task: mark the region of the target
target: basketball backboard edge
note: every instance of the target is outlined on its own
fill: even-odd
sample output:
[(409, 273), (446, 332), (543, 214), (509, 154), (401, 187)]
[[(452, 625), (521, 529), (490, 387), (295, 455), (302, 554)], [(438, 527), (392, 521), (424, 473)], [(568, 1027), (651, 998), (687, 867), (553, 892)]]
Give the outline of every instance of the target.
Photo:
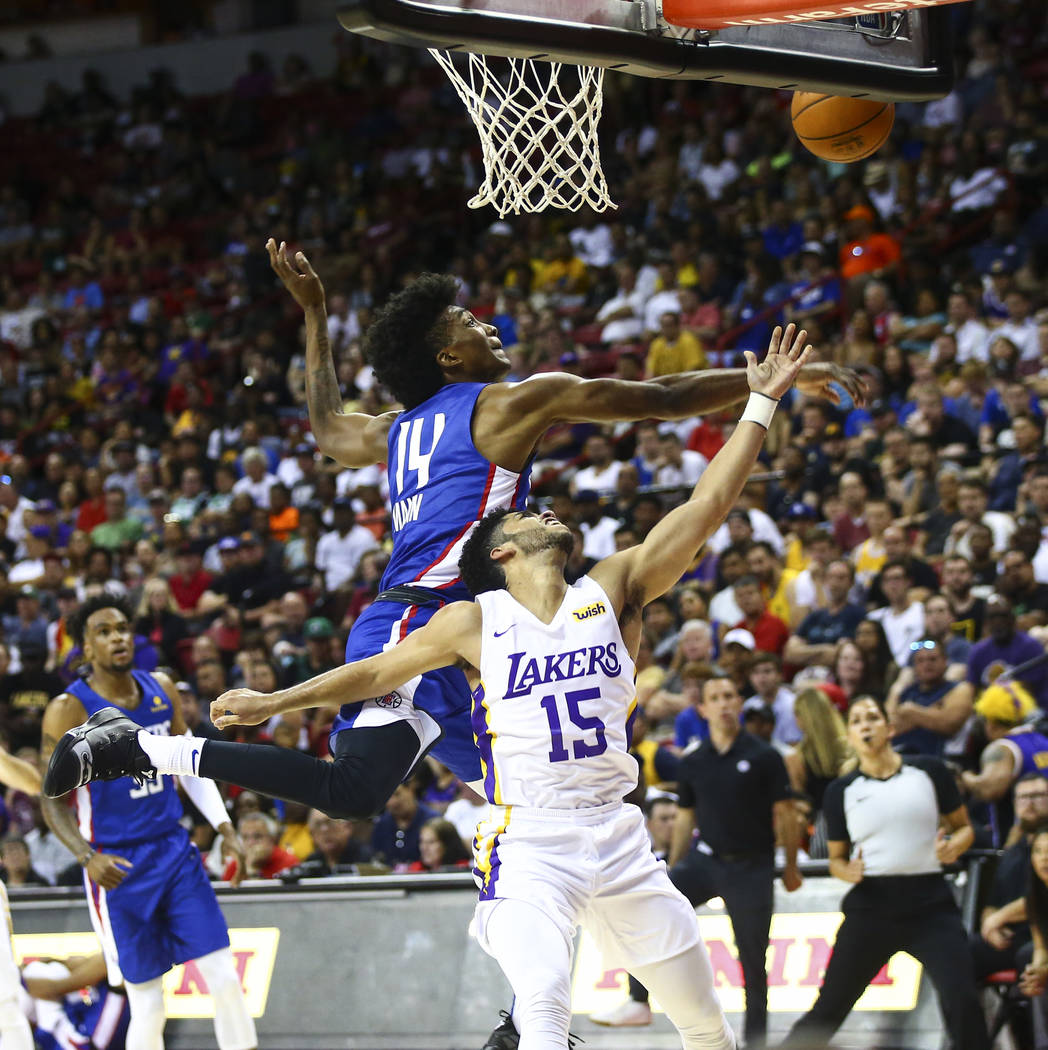
[(948, 94), (953, 82), (948, 16), (942, 7), (905, 12), (896, 35), (888, 38), (816, 23), (740, 27), (707, 32), (678, 30), (661, 23), (653, 0), (341, 0), (337, 16), (346, 30), (391, 43), (603, 67), (645, 77), (720, 81), (778, 89), (814, 91), (895, 101), (935, 99)]

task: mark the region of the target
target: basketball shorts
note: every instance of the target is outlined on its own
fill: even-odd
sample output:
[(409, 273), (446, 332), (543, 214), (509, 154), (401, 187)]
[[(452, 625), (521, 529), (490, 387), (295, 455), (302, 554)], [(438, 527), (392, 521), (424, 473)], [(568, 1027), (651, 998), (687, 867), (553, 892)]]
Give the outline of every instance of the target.
[[(447, 667), (418, 676), (387, 695), (343, 705), (333, 725), (332, 734), (357, 727), (372, 727), (408, 720), (423, 739), (416, 709), (421, 709), (442, 727), (444, 734), (429, 752), (464, 782), (481, 781), (480, 757), (474, 741), (470, 719), (471, 693), (466, 677), (459, 668)], [(426, 624), (439, 607), (433, 606), (410, 606), (390, 601), (379, 601), (369, 606), (353, 626), (347, 642), (346, 663), (358, 661), (386, 650), (401, 641), (409, 632)]]
[(100, 851), (122, 857), (132, 864), (124, 881), (113, 890), (105, 890), (84, 876), (92, 924), (101, 942), (111, 984), (121, 984), (121, 975), (132, 983), (142, 983), (164, 975), (173, 965), (197, 958), (230, 945), (227, 926), (197, 850), (182, 827), (166, 836), (130, 846), (98, 847)]
[(493, 955), (486, 936), (487, 920), (502, 899), (523, 900), (544, 912), (559, 926), (571, 950), (577, 926), (582, 925), (593, 937), (608, 968), (649, 965), (678, 955), (701, 941), (694, 908), (670, 881), (664, 863), (654, 857), (640, 808), (616, 802), (605, 806), (579, 810), (552, 810), (493, 806), (488, 820), (480, 822), (474, 842), (474, 875), (481, 893), (470, 929), (484, 950)]

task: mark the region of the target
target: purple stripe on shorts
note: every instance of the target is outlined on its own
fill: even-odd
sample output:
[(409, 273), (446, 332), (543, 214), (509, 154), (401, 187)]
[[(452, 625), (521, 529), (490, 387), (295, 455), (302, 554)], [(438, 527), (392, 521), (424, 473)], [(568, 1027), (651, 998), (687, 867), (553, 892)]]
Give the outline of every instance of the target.
[(474, 739), (480, 752), (484, 774), (484, 792), (488, 802), (495, 804), (495, 776), (492, 749), (492, 737), (487, 725), (484, 687), (481, 683), (474, 692), (471, 713), (471, 722)]

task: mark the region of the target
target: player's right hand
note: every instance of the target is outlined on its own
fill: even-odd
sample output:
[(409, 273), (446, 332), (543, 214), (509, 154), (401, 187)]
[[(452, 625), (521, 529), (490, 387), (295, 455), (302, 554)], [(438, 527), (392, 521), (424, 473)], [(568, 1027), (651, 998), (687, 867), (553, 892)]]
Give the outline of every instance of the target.
[(325, 306), (325, 294), (323, 286), (319, 278), (312, 268), (304, 253), (300, 252), (296, 253), (294, 263), (290, 259), (285, 241), (278, 246), (271, 237), (266, 244), (272, 268), (300, 306), (304, 309)]
[(121, 884), (127, 876), (128, 870), (133, 866), (131, 862), (119, 856), (99, 852), (95, 852), (91, 857), (85, 869), (90, 880), (106, 890), (112, 890)]
[(223, 729), (238, 725), (258, 725), (267, 720), (273, 713), (270, 709), (270, 695), (245, 688), (238, 688), (227, 691), (210, 704), (210, 719), (217, 729)]

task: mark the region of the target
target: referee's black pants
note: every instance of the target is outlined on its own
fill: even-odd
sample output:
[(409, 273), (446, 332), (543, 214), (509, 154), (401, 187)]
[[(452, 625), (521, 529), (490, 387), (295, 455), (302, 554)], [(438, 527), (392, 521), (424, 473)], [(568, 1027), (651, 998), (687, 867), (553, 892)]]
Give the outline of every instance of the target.
[(988, 1050), (990, 1045), (975, 978), (969, 943), (954, 896), (946, 880), (939, 874), (904, 876), (867, 877), (848, 892), (841, 906), (845, 916), (838, 933), (818, 998), (811, 1011), (794, 1025), (785, 1045), (811, 1047), (825, 1044), (832, 1038), (872, 979), (897, 951), (905, 951), (922, 964), (937, 993), (946, 1028), (953, 1050)]
[[(697, 906), (715, 897), (722, 897), (733, 929), (745, 986), (745, 1038), (748, 1046), (760, 1045), (765, 1041), (767, 1029), (767, 979), (766, 960), (773, 906), (774, 863), (771, 855), (756, 854), (728, 859), (693, 849), (669, 871), (670, 880), (693, 905)], [(649, 995), (643, 986), (630, 976), (630, 996), (637, 1001), (646, 1001)]]

